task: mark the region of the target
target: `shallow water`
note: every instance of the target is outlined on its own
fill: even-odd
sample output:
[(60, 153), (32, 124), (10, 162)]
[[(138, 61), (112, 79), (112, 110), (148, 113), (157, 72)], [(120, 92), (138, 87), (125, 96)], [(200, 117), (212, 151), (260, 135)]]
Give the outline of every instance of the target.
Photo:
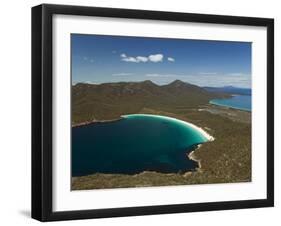
[(95, 173), (111, 173), (134, 174), (144, 171), (170, 172), (189, 171), (194, 169), (199, 165), (195, 162), (187, 158), (187, 154), (194, 149), (197, 145), (208, 141), (206, 134), (182, 121), (173, 118), (161, 116), (136, 114), (124, 116), (119, 120), (110, 122), (95, 123), (79, 127), (72, 128), (72, 176), (80, 176)]

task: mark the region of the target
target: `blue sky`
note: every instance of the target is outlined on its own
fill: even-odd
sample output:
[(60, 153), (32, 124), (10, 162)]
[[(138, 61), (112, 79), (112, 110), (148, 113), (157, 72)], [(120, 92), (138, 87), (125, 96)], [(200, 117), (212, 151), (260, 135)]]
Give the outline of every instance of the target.
[(150, 80), (160, 85), (169, 83), (177, 79), (201, 86), (212, 86), (217, 87), (222, 86), (251, 87), (251, 43), (198, 40), (134, 37), (118, 36), (71, 34), (72, 68), (72, 81), (74, 84), (78, 82), (97, 83), (128, 81), (139, 81)]

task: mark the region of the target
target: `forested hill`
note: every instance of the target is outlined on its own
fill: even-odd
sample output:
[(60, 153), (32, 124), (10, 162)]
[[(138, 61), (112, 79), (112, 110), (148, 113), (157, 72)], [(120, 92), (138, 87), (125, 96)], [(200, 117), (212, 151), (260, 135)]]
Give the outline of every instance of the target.
[(119, 118), (120, 115), (137, 113), (146, 108), (171, 112), (183, 111), (185, 109), (195, 108), (200, 105), (208, 103), (210, 99), (217, 98), (227, 97), (229, 94), (211, 92), (198, 86), (177, 80), (167, 85), (158, 85), (149, 80), (141, 82), (126, 82), (110, 83), (96, 84), (78, 83), (72, 86), (72, 124), (95, 120), (107, 120)]

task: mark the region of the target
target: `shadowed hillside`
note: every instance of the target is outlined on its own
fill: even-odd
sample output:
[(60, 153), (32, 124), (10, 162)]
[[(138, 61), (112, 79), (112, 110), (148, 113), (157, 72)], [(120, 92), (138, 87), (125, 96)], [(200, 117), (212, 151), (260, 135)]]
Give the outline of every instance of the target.
[(72, 123), (74, 124), (92, 120), (106, 120), (115, 119), (124, 114), (138, 113), (145, 108), (149, 108), (166, 111), (173, 110), (173, 112), (182, 111), (186, 109), (194, 108), (200, 105), (208, 103), (210, 99), (224, 97), (228, 97), (228, 94), (223, 94), (211, 92), (197, 86), (177, 80), (167, 85), (159, 86), (148, 80), (141, 82), (127, 82), (96, 84), (79, 83), (73, 86), (72, 87)]

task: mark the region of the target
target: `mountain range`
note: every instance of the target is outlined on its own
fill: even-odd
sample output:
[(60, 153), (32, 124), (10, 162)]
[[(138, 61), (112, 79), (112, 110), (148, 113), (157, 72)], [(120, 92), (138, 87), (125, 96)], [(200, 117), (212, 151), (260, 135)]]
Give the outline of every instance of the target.
[(182, 111), (185, 109), (195, 108), (200, 105), (208, 103), (210, 99), (230, 97), (228, 96), (230, 95), (222, 92), (215, 92), (178, 80), (166, 85), (158, 85), (149, 80), (147, 80), (140, 82), (126, 82), (110, 83), (96, 84), (78, 83), (72, 86), (72, 124), (80, 123), (92, 120), (107, 120), (119, 118), (122, 114), (128, 114), (139, 113), (142, 109), (147, 108), (162, 111), (173, 112)]

